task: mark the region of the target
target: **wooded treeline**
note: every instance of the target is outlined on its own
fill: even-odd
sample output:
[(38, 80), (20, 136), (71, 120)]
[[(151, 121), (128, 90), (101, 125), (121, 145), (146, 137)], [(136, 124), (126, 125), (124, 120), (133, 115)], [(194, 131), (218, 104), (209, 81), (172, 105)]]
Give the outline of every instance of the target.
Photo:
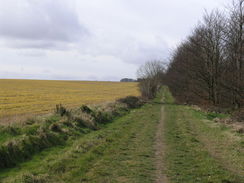
[(168, 85), (173, 95), (179, 102), (191, 104), (199, 104), (238, 109), (243, 108), (244, 102), (244, 82), (243, 78), (244, 72), (243, 66), (244, 52), (244, 0), (236, 0), (229, 8), (227, 12), (223, 13), (217, 10), (205, 14), (202, 21), (195, 28), (189, 36), (173, 52), (169, 65), (166, 70), (161, 61), (148, 62), (138, 70), (138, 77), (141, 78), (140, 87), (143, 96), (149, 98), (153, 98), (160, 83), (163, 83)]
[(243, 78), (244, 72), (243, 66), (244, 52), (244, 0), (234, 1), (232, 6), (228, 9), (228, 13), (222, 13), (217, 10), (205, 14), (202, 21), (192, 32), (185, 41), (181, 43), (173, 53), (170, 64), (166, 72), (167, 84), (173, 94), (179, 101), (187, 103), (198, 103), (212, 105), (222, 107), (241, 108), (244, 104), (244, 82)]

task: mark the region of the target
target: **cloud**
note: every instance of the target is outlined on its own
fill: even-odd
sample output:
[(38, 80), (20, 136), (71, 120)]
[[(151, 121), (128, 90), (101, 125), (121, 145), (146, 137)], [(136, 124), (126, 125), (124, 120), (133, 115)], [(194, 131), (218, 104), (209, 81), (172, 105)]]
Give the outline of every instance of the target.
[(78, 16), (73, 6), (69, 1), (61, 0), (40, 0), (42, 1), (34, 0), (7, 0), (9, 1), (0, 0), (1, 5), (0, 8), (0, 38), (3, 39), (5, 44), (10, 47), (21, 48), (32, 48), (41, 49), (39, 48), (50, 49), (59, 48), (63, 45), (70, 44), (76, 42), (88, 34), (88, 30), (84, 26), (80, 24)]
[(46, 52), (42, 50), (30, 49), (20, 49), (22, 50), (18, 50), (17, 54), (22, 57), (22, 56), (25, 57), (34, 57), (32, 58), (37, 57), (41, 57), (45, 59), (47, 57), (47, 53)]
[(118, 80), (123, 77), (130, 77), (134, 78), (139, 65), (149, 60), (158, 59), (165, 61), (169, 57), (171, 49), (175, 47), (181, 40), (185, 38), (197, 22), (201, 19), (204, 9), (210, 10), (223, 5), (226, 0), (184, 0), (186, 1), (174, 0), (167, 1), (159, 0), (47, 0), (0, 0), (0, 46), (1, 50), (0, 59), (0, 78), (19, 78), (60, 79), (78, 79), (83, 80), (87, 79), (100, 80)]
[(162, 60), (167, 58), (170, 49), (170, 45), (165, 41), (163, 37), (156, 32), (150, 31), (142, 32), (137, 32), (137, 30), (132, 30), (128, 32), (128, 26), (121, 29), (117, 31), (117, 27), (111, 27), (107, 25), (105, 30), (99, 30), (99, 28), (93, 28), (93, 36), (88, 39), (85, 43), (83, 42), (79, 45), (80, 51), (79, 49), (80, 54), (84, 54), (94, 56), (105, 55), (109, 55), (122, 60), (124, 62), (130, 64), (134, 64), (138, 65), (143, 63), (149, 60), (158, 59)]

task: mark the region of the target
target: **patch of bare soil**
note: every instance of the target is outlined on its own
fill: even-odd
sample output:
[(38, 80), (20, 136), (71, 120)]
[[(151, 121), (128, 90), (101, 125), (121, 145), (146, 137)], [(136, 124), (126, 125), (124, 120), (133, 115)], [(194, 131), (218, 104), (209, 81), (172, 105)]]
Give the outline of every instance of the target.
[(161, 118), (157, 127), (155, 142), (155, 149), (156, 165), (155, 163), (156, 169), (156, 177), (155, 182), (158, 183), (168, 183), (168, 180), (165, 174), (164, 157), (165, 142), (164, 141), (164, 106), (162, 106), (161, 111)]

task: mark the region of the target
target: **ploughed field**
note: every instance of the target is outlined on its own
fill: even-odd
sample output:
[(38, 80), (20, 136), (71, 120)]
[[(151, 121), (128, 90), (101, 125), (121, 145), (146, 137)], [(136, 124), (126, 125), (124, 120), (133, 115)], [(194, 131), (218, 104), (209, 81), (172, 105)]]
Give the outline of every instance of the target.
[(0, 79), (0, 118), (12, 116), (16, 116), (28, 114), (36, 114), (47, 113), (54, 110), (56, 104), (62, 104), (68, 107), (80, 106), (82, 104), (87, 104), (100, 103), (110, 101), (130, 95), (136, 96), (140, 94), (139, 93), (137, 83), (104, 82), (88, 81), (61, 81), (39, 80), (26, 80), (4, 79)]

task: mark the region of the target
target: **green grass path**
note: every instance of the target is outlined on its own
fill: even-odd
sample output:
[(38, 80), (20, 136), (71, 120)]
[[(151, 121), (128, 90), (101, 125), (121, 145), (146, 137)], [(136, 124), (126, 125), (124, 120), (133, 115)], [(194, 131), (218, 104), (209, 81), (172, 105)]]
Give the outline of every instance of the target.
[[(53, 183), (114, 183), (118, 182), (131, 183), (152, 183), (156, 181), (159, 172), (158, 167), (162, 167), (166, 172), (168, 178), (168, 182), (177, 183), (243, 183), (243, 143), (243, 136), (234, 132), (222, 125), (216, 124), (212, 121), (208, 119), (208, 114), (197, 111), (188, 106), (176, 105), (167, 89), (164, 89), (165, 104), (160, 103), (162, 96), (160, 96), (154, 101), (145, 105), (139, 109), (133, 110), (127, 115), (117, 119), (110, 123), (105, 125), (101, 130), (95, 131), (68, 142), (63, 146), (54, 147), (44, 151), (36, 155), (30, 160), (20, 164), (14, 168), (2, 170), (0, 173), (0, 182), (7, 183), (44, 183), (48, 182)], [(163, 123), (163, 136), (158, 135), (159, 125), (161, 120), (162, 109), (164, 109)], [(158, 150), (154, 147), (162, 147), (164, 156), (163, 158), (156, 157), (155, 152)], [(163, 144), (158, 146), (154, 143), (158, 142), (157, 136), (162, 138)], [(162, 166), (158, 164), (162, 162)]]

